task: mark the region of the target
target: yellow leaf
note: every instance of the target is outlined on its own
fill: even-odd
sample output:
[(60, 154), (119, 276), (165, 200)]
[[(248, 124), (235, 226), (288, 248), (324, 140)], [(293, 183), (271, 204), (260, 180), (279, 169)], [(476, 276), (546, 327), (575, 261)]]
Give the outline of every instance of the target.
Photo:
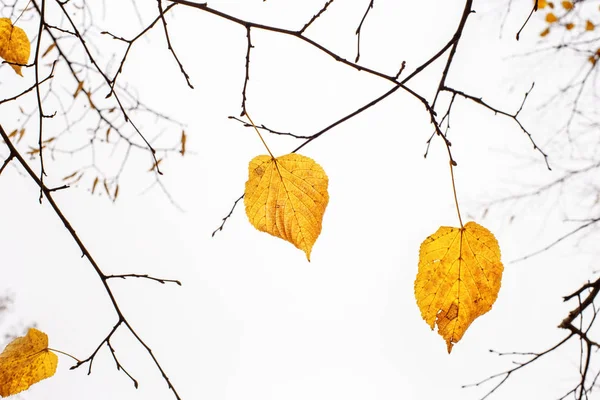
[(48, 338), (46, 334), (32, 327), (25, 337), (20, 337), (11, 342), (0, 355), (0, 396), (7, 397), (28, 389), (32, 385), (46, 378), (53, 376), (56, 370), (58, 362), (58, 357), (48, 349)]
[(575, 26), (574, 23), (567, 23), (565, 26), (567, 30), (572, 30), (574, 27)]
[(267, 155), (261, 155), (254, 158), (249, 165), (249, 177), (245, 187), (245, 207), (250, 223), (257, 229), (283, 239), (293, 244), (299, 249), (304, 251), (309, 261), (312, 248), (322, 230), (322, 220), (329, 198), (327, 189), (328, 185), (328, 178), (321, 166), (308, 157), (296, 154), (288, 154), (275, 159)]
[(439, 333), (446, 341), (448, 353), (450, 353), (453, 345), (459, 341), (473, 321), (490, 310), (497, 297), (500, 288), (503, 266), (500, 260), (500, 248), (494, 236), (490, 231), (474, 222), (469, 222), (462, 228), (440, 227), (436, 233), (428, 237), (420, 246), (418, 273), (415, 282), (415, 295), (422, 317), (433, 330), (437, 323)]
[[(0, 18), (0, 57), (10, 63), (27, 64), (29, 59), (30, 51), (30, 42), (25, 33), (21, 28), (14, 26), (9, 18)], [(22, 75), (21, 70), (21, 66), (10, 64), (17, 74)]]
[(549, 23), (553, 23), (557, 21), (559, 19), (551, 12), (547, 14), (545, 20)]
[(542, 9), (546, 7), (548, 5), (546, 0), (536, 0), (537, 2), (538, 9)]
[(562, 1), (562, 5), (565, 10), (569, 10), (573, 9), (573, 3), (570, 1)]
[(539, 34), (541, 35), (539, 36), (543, 37), (547, 36), (550, 32), (550, 30), (551, 29), (547, 28)]
[(589, 20), (587, 20), (586, 23), (586, 31), (593, 31), (595, 29), (595, 25)]

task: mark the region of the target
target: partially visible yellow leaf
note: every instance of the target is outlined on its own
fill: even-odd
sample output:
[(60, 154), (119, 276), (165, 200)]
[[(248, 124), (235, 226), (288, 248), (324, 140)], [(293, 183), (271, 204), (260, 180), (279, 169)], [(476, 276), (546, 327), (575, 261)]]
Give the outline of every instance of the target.
[(573, 9), (573, 3), (570, 1), (562, 1), (562, 5), (565, 10), (569, 10)]
[(53, 376), (56, 370), (58, 362), (58, 357), (48, 349), (48, 338), (46, 334), (32, 327), (25, 337), (20, 337), (12, 341), (4, 350), (0, 356), (0, 397), (7, 397), (28, 389), (32, 385), (46, 378)]
[(439, 333), (446, 341), (448, 353), (450, 353), (454, 344), (458, 342), (473, 321), (490, 310), (497, 297), (500, 288), (503, 268), (500, 258), (500, 248), (494, 236), (489, 230), (474, 222), (469, 222), (462, 228), (440, 227), (437, 232), (426, 239), (420, 246), (418, 271), (414, 286), (417, 303), (423, 318), (433, 330), (437, 323)]
[(538, 2), (537, 3), (538, 9), (542, 9), (546, 7), (548, 4), (546, 0), (534, 0)]
[(588, 31), (593, 31), (595, 29), (595, 25), (589, 20), (587, 20), (585, 30)]
[(283, 239), (293, 244), (299, 249), (304, 251), (309, 261), (312, 248), (322, 230), (322, 220), (329, 199), (328, 190), (328, 178), (322, 167), (309, 157), (296, 154), (288, 154), (275, 159), (267, 155), (261, 155), (254, 158), (249, 165), (249, 177), (245, 187), (245, 209), (250, 222), (257, 229)]
[[(0, 57), (10, 63), (27, 64), (29, 59), (30, 51), (30, 43), (25, 32), (21, 28), (14, 26), (9, 18), (0, 18)], [(10, 64), (18, 75), (22, 76), (21, 70), (21, 66)]]
[(558, 19), (555, 15), (554, 13), (550, 12), (546, 15), (545, 19), (547, 23), (553, 23), (557, 21)]

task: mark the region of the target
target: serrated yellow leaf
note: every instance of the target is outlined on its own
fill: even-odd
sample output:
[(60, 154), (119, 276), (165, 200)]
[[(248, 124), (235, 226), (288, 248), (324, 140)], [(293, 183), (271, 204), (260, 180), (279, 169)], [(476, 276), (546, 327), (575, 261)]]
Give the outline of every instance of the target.
[[(25, 32), (21, 28), (14, 26), (9, 18), (0, 18), (0, 57), (10, 63), (27, 64), (29, 59), (30, 51), (30, 43)], [(22, 75), (21, 70), (21, 66), (10, 64), (17, 74)]]
[(48, 338), (46, 334), (32, 327), (25, 337), (20, 337), (12, 341), (4, 350), (0, 356), (0, 396), (5, 397), (13, 395), (27, 389), (32, 385), (46, 378), (53, 376), (56, 370), (58, 362), (58, 357), (48, 349)]
[(500, 249), (494, 236), (490, 231), (474, 222), (469, 222), (463, 228), (441, 227), (421, 244), (420, 250), (418, 271), (414, 286), (416, 301), (423, 318), (433, 330), (437, 323), (439, 333), (446, 341), (448, 353), (450, 353), (453, 345), (459, 341), (473, 321), (490, 310), (497, 297), (500, 288), (503, 268), (500, 258)]
[(257, 229), (283, 239), (293, 244), (299, 249), (304, 251), (309, 261), (312, 248), (321, 231), (323, 217), (329, 198), (327, 189), (328, 185), (328, 178), (323, 168), (310, 158), (297, 154), (288, 154), (275, 159), (267, 155), (261, 155), (254, 158), (249, 165), (249, 177), (245, 187), (245, 207), (250, 223)]

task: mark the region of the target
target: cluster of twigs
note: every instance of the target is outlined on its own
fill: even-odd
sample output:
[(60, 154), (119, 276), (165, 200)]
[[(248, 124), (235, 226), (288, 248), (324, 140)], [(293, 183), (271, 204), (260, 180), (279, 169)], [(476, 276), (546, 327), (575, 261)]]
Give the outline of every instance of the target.
[[(124, 372), (137, 387), (137, 380), (126, 370), (117, 357), (110, 340), (119, 328), (127, 329), (148, 353), (176, 398), (180, 396), (150, 348), (138, 334), (121, 311), (110, 285), (112, 279), (139, 278), (164, 283), (181, 283), (175, 280), (132, 274), (106, 275), (97, 263), (53, 197), (54, 191), (66, 189), (82, 176), (77, 170), (61, 187), (49, 187), (46, 183), (45, 154), (50, 153), (70, 153), (93, 149), (100, 144), (107, 145), (125, 144), (127, 150), (116, 176), (103, 179), (106, 193), (115, 200), (118, 194), (118, 177), (127, 163), (129, 151), (145, 151), (151, 157), (157, 181), (160, 182), (159, 152), (184, 152), (184, 136), (180, 147), (155, 148), (137, 121), (137, 115), (147, 113), (179, 127), (177, 122), (146, 106), (119, 82), (131, 50), (139, 40), (155, 27), (162, 26), (167, 47), (177, 64), (187, 86), (193, 88), (191, 79), (180, 60), (170, 39), (167, 18), (176, 6), (208, 14), (245, 28), (247, 43), (245, 51), (245, 75), (241, 92), (241, 117), (246, 116), (247, 94), (250, 77), (253, 44), (252, 33), (258, 30), (292, 37), (330, 56), (333, 60), (353, 69), (382, 79), (390, 86), (385, 92), (318, 131), (308, 135), (273, 130), (261, 123), (256, 127), (272, 134), (290, 136), (302, 142), (291, 151), (296, 152), (328, 132), (397, 93), (406, 95), (421, 104), (431, 123), (433, 133), (427, 144), (427, 149), (434, 137), (440, 138), (447, 149), (451, 166), (458, 165), (452, 155), (448, 132), (453, 105), (460, 100), (471, 102), (513, 121), (516, 127), (524, 132), (549, 169), (548, 156), (536, 143), (520, 117), (529, 92), (525, 93), (522, 103), (512, 111), (501, 110), (474, 94), (453, 86), (448, 79), (467, 23), (473, 12), (473, 0), (466, 0), (454, 34), (422, 64), (413, 67), (404, 60), (393, 75), (360, 64), (361, 34), (368, 25), (370, 11), (378, 4), (373, 0), (365, 1), (365, 11), (356, 28), (356, 53), (353, 61), (331, 50), (306, 34), (325, 12), (332, 12), (334, 0), (328, 0), (305, 24), (289, 29), (252, 22), (223, 12), (204, 3), (182, 0), (156, 0), (156, 17), (132, 38), (124, 38), (109, 32), (102, 32), (124, 48), (114, 70), (103, 66), (97, 55), (90, 32), (92, 25), (90, 6), (86, 1), (32, 0), (26, 14), (40, 22), (32, 62), (28, 67), (35, 69), (35, 81), (32, 86), (16, 95), (0, 100), (0, 106), (17, 100), (31, 92), (35, 92), (37, 106), (26, 116), (24, 124), (35, 117), (38, 127), (38, 145), (29, 153), (40, 161), (37, 170), (28, 163), (18, 146), (19, 130), (9, 133), (4, 130), (0, 120), (0, 134), (8, 150), (8, 155), (0, 167), (0, 174), (11, 163), (18, 164), (39, 189), (40, 201), (46, 201), (64, 225), (96, 273), (107, 294), (118, 319), (107, 335), (89, 356), (76, 364), (74, 368), (87, 364), (90, 372), (95, 357), (104, 346), (108, 348), (118, 369)], [(587, 337), (587, 331), (575, 322), (592, 303), (600, 287), (596, 281), (568, 298), (580, 298), (580, 305), (560, 326), (570, 331), (568, 338), (578, 336), (585, 345), (587, 357), (582, 362), (586, 372), (592, 348), (598, 345)], [(437, 89), (433, 95), (421, 94), (411, 88), (412, 80), (438, 60), (443, 60), (445, 66), (439, 75)], [(71, 104), (56, 111), (47, 106), (48, 96), (57, 96), (53, 82), (60, 78), (60, 84), (70, 79), (73, 88)], [(61, 137), (82, 123), (90, 124), (88, 142), (74, 149), (66, 150), (59, 146)], [(65, 122), (64, 133), (47, 132), (46, 119), (61, 117)], [(79, 101), (87, 102), (85, 111), (73, 118), (73, 106)], [(48, 55), (53, 55), (55, 60), (50, 69), (44, 69), (41, 60)], [(216, 232), (222, 230), (242, 197), (238, 198)], [(47, 9), (51, 4), (61, 17), (50, 19)], [(73, 17), (74, 9), (88, 16), (79, 21)], [(449, 100), (444, 108), (438, 100), (445, 95)], [(579, 389), (589, 388), (584, 377)], [(42, 41), (49, 41), (46, 50), (41, 47)], [(513, 370), (508, 372), (499, 386), (509, 377)], [(92, 193), (98, 183), (97, 178), (92, 184)], [(241, 118), (230, 117), (248, 126)], [(587, 297), (581, 298), (586, 290), (591, 290)], [(535, 356), (542, 357), (546, 352)]]

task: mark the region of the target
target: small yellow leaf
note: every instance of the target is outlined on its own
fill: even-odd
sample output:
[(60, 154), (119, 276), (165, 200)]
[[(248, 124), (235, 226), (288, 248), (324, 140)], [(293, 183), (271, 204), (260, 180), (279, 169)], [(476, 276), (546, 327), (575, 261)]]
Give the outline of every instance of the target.
[(545, 20), (549, 23), (553, 23), (557, 21), (558, 19), (555, 15), (555, 14), (551, 12), (547, 14)]
[(417, 303), (423, 318), (433, 330), (437, 323), (439, 333), (446, 341), (448, 353), (450, 353), (453, 345), (459, 341), (473, 321), (490, 310), (497, 297), (500, 288), (503, 268), (500, 258), (500, 248), (494, 236), (490, 231), (474, 222), (469, 222), (462, 228), (440, 227), (436, 233), (426, 239), (421, 245), (420, 250), (418, 271), (414, 286)]
[(595, 29), (595, 25), (589, 20), (587, 20), (585, 30), (588, 31), (593, 31)]
[(573, 9), (573, 3), (570, 1), (562, 1), (562, 5), (565, 10), (569, 10)]
[(539, 34), (541, 35), (539, 36), (543, 37), (547, 36), (550, 32), (550, 28), (547, 28)]
[[(30, 43), (25, 32), (21, 28), (14, 26), (9, 18), (0, 18), (0, 57), (10, 63), (27, 64), (29, 59), (30, 51)], [(21, 70), (21, 66), (10, 64), (18, 75), (22, 76)]]
[(566, 29), (568, 30), (572, 30), (574, 27), (575, 26), (574, 23), (567, 23), (565, 26)]
[(257, 229), (283, 239), (293, 244), (299, 249), (304, 251), (309, 261), (312, 248), (322, 230), (322, 219), (329, 200), (328, 189), (328, 178), (322, 167), (309, 157), (296, 154), (288, 154), (275, 159), (267, 155), (261, 155), (254, 158), (249, 165), (249, 177), (245, 187), (245, 207), (250, 223)]
[(25, 337), (20, 337), (12, 341), (4, 350), (0, 356), (0, 397), (7, 397), (28, 389), (32, 385), (46, 378), (53, 376), (56, 370), (58, 362), (58, 357), (48, 349), (48, 338), (46, 334), (32, 327)]
[(548, 5), (546, 0), (534, 0), (537, 1), (537, 5), (538, 9), (542, 9), (546, 7)]

